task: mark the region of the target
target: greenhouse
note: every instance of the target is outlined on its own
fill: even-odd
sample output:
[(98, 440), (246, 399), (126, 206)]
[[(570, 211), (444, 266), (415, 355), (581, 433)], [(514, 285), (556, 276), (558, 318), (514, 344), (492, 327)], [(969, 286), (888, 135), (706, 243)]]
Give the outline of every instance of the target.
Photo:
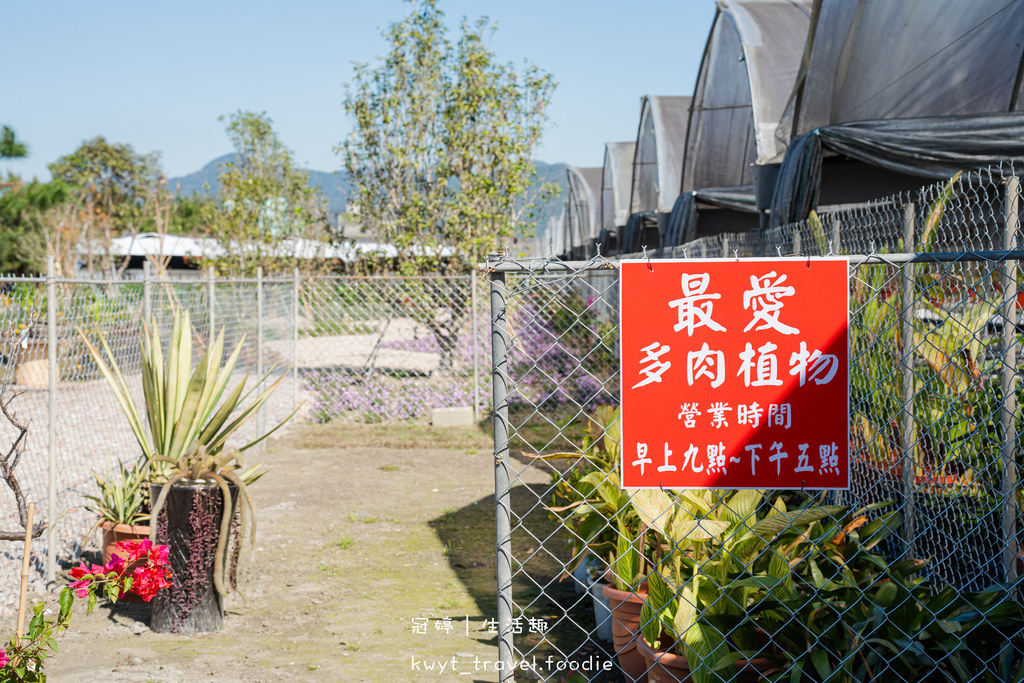
[(626, 253), (639, 251), (641, 244), (656, 248), (659, 242), (658, 235), (662, 232), (679, 190), (681, 164), (691, 101), (690, 97), (648, 95), (642, 98), (641, 115), (634, 155), (628, 219), (621, 246)]
[(636, 142), (610, 142), (605, 144), (605, 148), (601, 190), (600, 227), (599, 242), (601, 254), (611, 254), (618, 246), (619, 231), (624, 227), (628, 218), (633, 164)]
[[(708, 39), (695, 87), (682, 168), (681, 193), (676, 202), (665, 240), (667, 246), (679, 245), (698, 236), (757, 228), (759, 224), (754, 191), (756, 166), (785, 152), (785, 143), (778, 140), (775, 134), (800, 67), (810, 20), (810, 2), (746, 2), (721, 3)], [(767, 205), (773, 178), (760, 178), (767, 186), (762, 204)]]
[[(962, 167), (986, 165), (1024, 154), (1024, 122), (1021, 81), (1024, 26), (1024, 4), (994, 0), (966, 3), (948, 0), (889, 3), (853, 3), (840, 0), (823, 0), (806, 42), (805, 66), (796, 81), (776, 135), (776, 155), (758, 157), (758, 164), (783, 163), (772, 205), (772, 225), (805, 219), (811, 209), (867, 201), (896, 191), (917, 189), (924, 179), (946, 179)], [(900, 25), (903, 40), (886, 39), (886, 27)]]
[(562, 253), (571, 258), (584, 258), (592, 253), (600, 230), (600, 193), (603, 169), (598, 167), (584, 168), (571, 167), (567, 170), (568, 186), (568, 195), (566, 205), (565, 221), (563, 227), (564, 240)]
[(562, 254), (565, 250), (565, 234), (564, 229), (566, 212), (564, 202), (561, 212), (554, 216), (548, 218), (546, 225), (546, 231), (543, 242), (545, 246), (542, 250), (540, 257), (545, 257)]

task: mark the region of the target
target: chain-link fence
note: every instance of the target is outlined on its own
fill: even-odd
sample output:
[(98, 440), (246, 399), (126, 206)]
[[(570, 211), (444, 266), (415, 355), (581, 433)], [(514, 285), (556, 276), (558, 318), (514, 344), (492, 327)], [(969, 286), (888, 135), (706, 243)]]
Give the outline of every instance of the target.
[[(243, 343), (233, 382), (254, 382), (266, 374), (282, 383), (262, 411), (237, 434), (238, 444), (275, 426), (301, 405), (299, 420), (372, 422), (401, 419), (429, 420), (433, 408), (474, 407), (477, 418), (490, 407), (489, 390), (480, 382), (490, 357), (486, 308), (474, 297), (475, 275), (458, 278), (311, 277), (224, 279), (205, 273), (170, 279), (149, 278), (148, 273), (121, 279), (0, 278), (0, 392), (18, 417), (29, 429), (27, 445), (15, 472), (27, 500), (37, 503), (36, 520), (45, 519), (55, 530), (33, 542), (32, 587), (40, 591), (59, 568), (78, 556), (96, 517), (85, 509), (84, 495), (96, 494), (95, 473), (105, 477), (140, 453), (126, 419), (78, 331), (96, 343), (103, 334), (138, 403), (142, 405), (140, 336), (143, 320), (154, 320), (165, 342), (169, 335), (176, 310), (188, 310), (197, 363), (213, 330), (224, 335), (227, 350)], [(7, 616), (16, 605), (21, 557), (21, 544), (0, 543), (0, 616)], [(0, 529), (18, 529), (16, 504), (6, 485), (0, 493)], [(15, 431), (0, 418), (0, 447), (5, 453)]]
[(720, 235), (687, 245), (666, 256), (693, 259), (848, 253), (849, 264), (850, 488), (844, 491), (642, 490), (621, 487), (618, 263), (598, 258), (586, 263), (493, 259), (489, 264), (493, 350), (499, 657), (505, 681), (528, 669), (540, 680), (559, 680), (575, 668), (597, 681), (750, 680), (1023, 680), (1024, 612), (1020, 603), (1022, 487), (1019, 482), (1022, 422), (1019, 348), (1024, 327), (1020, 312), (1019, 186), (1011, 163), (999, 168), (924, 188), (921, 192), (818, 217), (762, 235)]

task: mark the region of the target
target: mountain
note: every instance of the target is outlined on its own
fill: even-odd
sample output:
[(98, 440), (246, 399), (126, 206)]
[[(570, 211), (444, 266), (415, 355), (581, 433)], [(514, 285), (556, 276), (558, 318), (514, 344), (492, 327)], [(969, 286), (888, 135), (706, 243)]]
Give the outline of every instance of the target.
[[(220, 165), (234, 160), (236, 154), (232, 153), (217, 158), (206, 164), (202, 169), (187, 175), (168, 179), (168, 187), (173, 191), (175, 187), (179, 187), (179, 196), (187, 197), (197, 193), (203, 195), (210, 193), (215, 196), (219, 191), (218, 178)], [(332, 221), (335, 215), (345, 212), (348, 199), (354, 193), (346, 171), (329, 172), (308, 170), (311, 185), (318, 186), (327, 198)], [(540, 183), (556, 183), (560, 188), (560, 193), (546, 202), (540, 209), (537, 216), (537, 234), (544, 234), (547, 226), (548, 218), (558, 214), (567, 195), (566, 170), (568, 166), (563, 163), (550, 164), (542, 161), (535, 161)]]
[[(180, 186), (179, 195), (187, 197), (197, 193), (202, 195), (209, 194), (216, 195), (219, 191), (218, 179), (220, 166), (235, 159), (236, 154), (232, 153), (217, 158), (208, 163), (200, 170), (184, 176), (168, 179), (168, 187), (172, 190)], [(308, 170), (311, 186), (319, 186), (328, 201), (330, 214), (344, 213), (348, 198), (353, 193), (347, 175), (343, 170), (336, 173), (312, 170)]]

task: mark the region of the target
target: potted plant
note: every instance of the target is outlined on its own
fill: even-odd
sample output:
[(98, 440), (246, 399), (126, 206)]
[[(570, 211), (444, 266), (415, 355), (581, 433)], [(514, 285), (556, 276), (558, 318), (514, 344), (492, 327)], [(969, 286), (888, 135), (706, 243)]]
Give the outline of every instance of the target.
[[(719, 676), (753, 681), (784, 662), (769, 646), (770, 636), (749, 614), (758, 604), (792, 585), (794, 572), (821, 536), (815, 529), (823, 525), (845, 534), (838, 521), (846, 517), (847, 508), (810, 504), (789, 511), (783, 495), (770, 502), (760, 490), (685, 490), (672, 497), (661, 490), (634, 491), (631, 501), (644, 524), (658, 537), (650, 563), (653, 569), (648, 576), (649, 591), (640, 616), (641, 641), (638, 648), (654, 679), (663, 681), (714, 680)], [(877, 538), (885, 522), (884, 518), (865, 528)], [(859, 516), (856, 523), (846, 525), (849, 534), (867, 523), (865, 517)]]
[[(255, 510), (246, 486), (263, 474), (252, 469), (246, 470), (240, 451), (213, 456), (205, 444), (198, 444), (171, 465), (170, 475), (165, 482), (151, 486), (152, 516), (157, 522), (151, 526), (150, 539), (171, 544), (175, 552), (171, 562), (175, 575), (173, 585), (154, 604), (151, 629), (158, 632), (203, 632), (219, 630), (223, 620), (223, 599), (233, 586), (233, 563), (237, 558), (230, 536), (233, 523), (237, 522), (237, 539), (243, 538), (248, 523), (251, 543), (255, 543)], [(168, 460), (158, 456), (157, 461)]]
[(843, 565), (843, 578), (819, 574), (799, 577), (793, 587), (761, 605), (756, 619), (772, 630), (772, 642), (791, 664), (768, 677), (773, 681), (801, 680), (816, 683), (824, 681), (924, 680), (963, 681), (986, 680), (1024, 680), (1024, 664), (999, 656), (999, 652), (1020, 652), (1024, 644), (1024, 609), (1002, 585), (982, 591), (960, 592), (949, 585), (938, 592), (919, 576), (928, 563), (923, 560), (906, 560), (889, 565), (878, 555), (870, 555), (870, 561), (849, 561)]
[(553, 474), (557, 481), (554, 494), (547, 509), (552, 516), (570, 531), (574, 561), (577, 565), (595, 554), (608, 567), (591, 589), (592, 598), (602, 604), (595, 604), (595, 616), (609, 610), (613, 645), (620, 668), (630, 682), (646, 680), (646, 667), (637, 649), (641, 605), (646, 592), (643, 545), (646, 539), (640, 532), (640, 521), (629, 502), (629, 495), (620, 486), (619, 409), (604, 405), (593, 413), (579, 452), (547, 454), (536, 457), (548, 461), (570, 461), (567, 470)]
[(98, 526), (102, 532), (101, 550), (104, 564), (108, 563), (118, 542), (148, 538), (150, 534), (149, 522), (149, 504), (146, 461), (140, 458), (131, 468), (118, 461), (118, 471), (111, 477), (102, 477), (94, 472), (99, 494), (95, 495), (85, 495), (86, 499), (91, 501), (85, 508), (98, 516), (98, 521), (86, 535), (87, 539)]
[[(191, 325), (188, 310), (175, 314), (166, 355), (155, 323), (145, 328), (142, 341), (142, 387), (145, 400), (145, 423), (107, 341), (99, 334), (103, 354), (79, 331), (102, 373), (112, 388), (142, 449), (150, 477), (152, 501), (150, 539), (165, 539), (171, 549), (172, 584), (154, 606), (153, 631), (200, 632), (219, 628), (223, 617), (223, 599), (233, 586), (225, 579), (225, 556), (229, 551), (226, 528), (236, 517), (245, 522), (233, 485), (253, 511), (246, 487), (261, 476), (258, 466), (243, 468), (241, 453), (260, 442), (287, 422), (294, 412), (272, 429), (238, 449), (224, 454), (228, 439), (260, 409), (287, 374), (267, 386), (247, 406), (242, 406), (248, 373), (229, 392), (228, 387), (244, 343), (244, 336), (224, 362), (224, 330), (206, 349), (193, 371)], [(162, 517), (160, 513), (165, 501), (170, 500)]]

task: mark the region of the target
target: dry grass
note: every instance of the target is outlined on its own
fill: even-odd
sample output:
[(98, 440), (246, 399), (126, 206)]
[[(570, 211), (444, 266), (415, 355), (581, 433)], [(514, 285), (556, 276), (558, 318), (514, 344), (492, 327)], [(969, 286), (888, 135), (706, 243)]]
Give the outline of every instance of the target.
[(488, 453), (493, 447), (492, 435), (488, 424), (480, 427), (437, 428), (415, 423), (390, 423), (366, 425), (338, 422), (321, 424), (301, 424), (294, 427), (295, 441), (297, 447), (307, 449), (330, 448), (362, 448), (373, 447), (403, 449), (455, 449), (471, 451), (475, 449)]
[[(406, 449), (452, 449), (489, 452), (493, 449), (493, 433), (491, 423), (489, 418), (476, 427), (434, 428), (425, 423), (405, 422), (362, 424), (340, 421), (318, 424), (307, 423), (294, 426), (296, 445), (300, 448), (355, 448), (372, 447)], [(551, 421), (535, 415), (513, 415), (510, 420), (513, 426), (510, 442), (512, 452), (543, 453), (575, 451), (583, 440), (585, 424), (581, 419)]]

